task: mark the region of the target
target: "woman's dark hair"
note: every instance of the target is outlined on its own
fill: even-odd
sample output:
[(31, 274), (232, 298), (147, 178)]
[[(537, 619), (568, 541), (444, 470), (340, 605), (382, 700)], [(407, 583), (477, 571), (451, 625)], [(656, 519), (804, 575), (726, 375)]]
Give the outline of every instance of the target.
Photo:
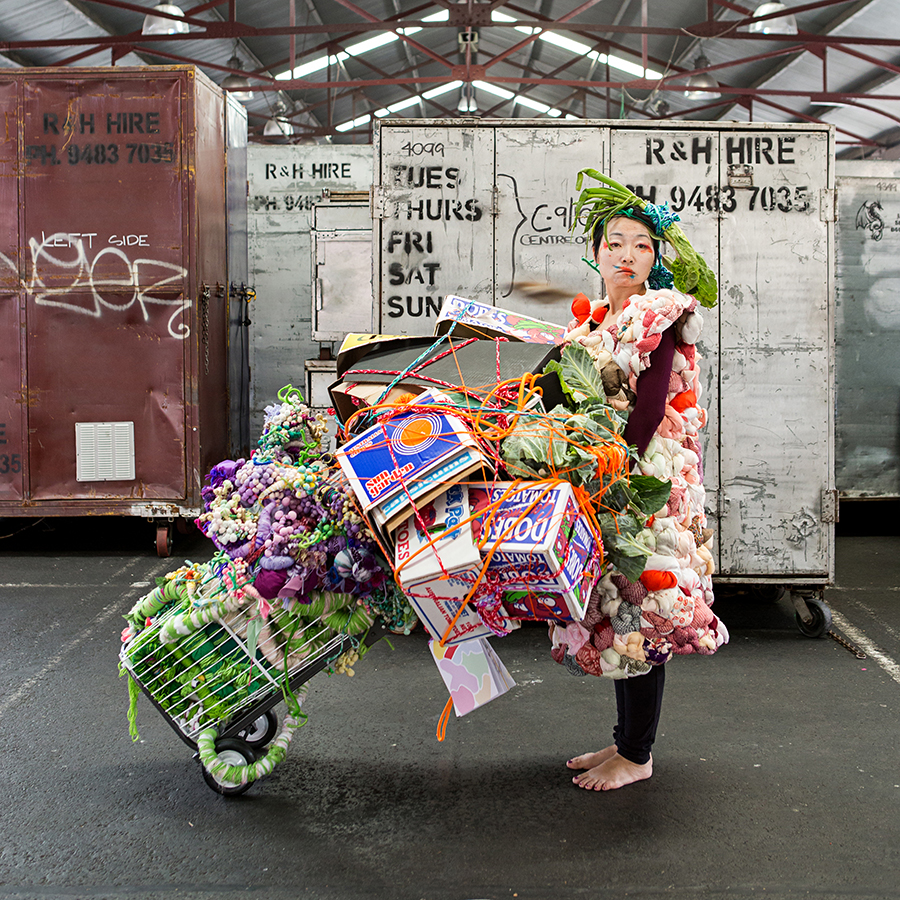
[[(655, 236), (655, 225), (652, 220), (636, 207), (627, 207), (627, 211), (623, 210), (611, 218), (624, 217), (633, 219), (646, 226), (650, 233), (653, 244), (655, 256), (659, 258), (659, 241)], [(596, 258), (600, 244), (603, 237), (605, 225), (607, 220), (599, 220), (593, 228), (592, 237), (592, 248), (594, 257)]]

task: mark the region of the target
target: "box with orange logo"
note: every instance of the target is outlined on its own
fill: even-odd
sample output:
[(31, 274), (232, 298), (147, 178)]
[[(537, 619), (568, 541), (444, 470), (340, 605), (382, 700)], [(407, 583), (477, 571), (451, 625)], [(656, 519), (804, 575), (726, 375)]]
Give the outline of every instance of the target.
[(336, 451), (336, 456), (363, 508), (367, 511), (384, 504), (399, 495), (412, 499), (435, 487), (429, 473), (439, 468), (447, 468), (454, 461), (463, 458), (477, 464), (483, 460), (476, 440), (464, 421), (456, 416), (425, 408), (429, 400), (443, 402), (441, 394), (427, 392), (416, 399), (416, 409), (383, 420), (349, 441)]

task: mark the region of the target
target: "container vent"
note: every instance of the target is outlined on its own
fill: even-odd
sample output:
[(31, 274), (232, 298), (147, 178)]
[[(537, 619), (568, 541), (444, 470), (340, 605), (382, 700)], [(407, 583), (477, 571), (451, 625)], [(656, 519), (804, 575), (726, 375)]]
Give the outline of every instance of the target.
[(76, 423), (76, 478), (77, 482), (100, 481), (126, 481), (135, 479), (134, 433), (134, 422), (97, 422), (95, 423)]

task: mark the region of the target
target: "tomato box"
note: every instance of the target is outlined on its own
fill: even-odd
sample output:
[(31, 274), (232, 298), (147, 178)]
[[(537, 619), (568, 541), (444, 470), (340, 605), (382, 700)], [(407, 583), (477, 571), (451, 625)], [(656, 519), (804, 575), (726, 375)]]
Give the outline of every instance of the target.
[(482, 511), (475, 521), (476, 540), (485, 556), (496, 546), (490, 558), (489, 571), (496, 573), (504, 589), (559, 594), (571, 618), (582, 619), (596, 577), (599, 548), (585, 518), (579, 510), (571, 485), (563, 481), (554, 483), (515, 484), (503, 482), (469, 485), (470, 503), (474, 511)]
[(563, 598), (561, 594), (544, 591), (539, 592), (527, 591), (510, 591), (503, 595), (502, 604), (508, 615), (514, 619), (548, 621), (574, 621), (575, 617)]

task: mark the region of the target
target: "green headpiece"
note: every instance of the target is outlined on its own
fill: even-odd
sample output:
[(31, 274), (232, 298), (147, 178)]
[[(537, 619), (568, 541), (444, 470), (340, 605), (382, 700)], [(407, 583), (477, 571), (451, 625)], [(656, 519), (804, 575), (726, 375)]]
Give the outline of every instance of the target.
[[(692, 294), (703, 307), (713, 308), (717, 301), (717, 284), (715, 276), (701, 256), (696, 252), (676, 222), (680, 218), (668, 209), (668, 203), (655, 205), (639, 197), (623, 185), (592, 169), (583, 169), (577, 175), (576, 189), (581, 192), (576, 205), (573, 227), (579, 222), (582, 209), (590, 208), (583, 225), (585, 233), (591, 236), (596, 225), (602, 222), (605, 236), (610, 219), (618, 215), (628, 215), (629, 210), (636, 209), (652, 223), (655, 235), (669, 244), (676, 253), (676, 258), (663, 257), (661, 266), (658, 262), (651, 274), (651, 287), (666, 286), (668, 271), (674, 279), (674, 287), (683, 293)], [(601, 182), (601, 187), (581, 189), (584, 175)]]

